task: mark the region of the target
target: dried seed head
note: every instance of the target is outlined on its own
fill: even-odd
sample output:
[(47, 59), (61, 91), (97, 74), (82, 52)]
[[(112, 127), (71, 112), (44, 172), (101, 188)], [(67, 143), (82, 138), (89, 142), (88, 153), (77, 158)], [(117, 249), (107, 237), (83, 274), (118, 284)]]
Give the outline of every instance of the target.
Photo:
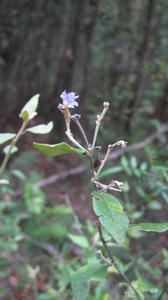
[(108, 108), (110, 104), (109, 102), (104, 102), (103, 105), (105, 108)]
[(126, 147), (128, 143), (129, 142), (127, 142), (123, 140), (119, 141), (118, 143), (122, 148), (126, 148)]
[(111, 181), (113, 182), (113, 185), (114, 183), (117, 187), (122, 188), (124, 187), (124, 183), (116, 180)]
[(74, 114), (74, 117), (78, 119), (82, 118), (81, 117), (81, 114)]

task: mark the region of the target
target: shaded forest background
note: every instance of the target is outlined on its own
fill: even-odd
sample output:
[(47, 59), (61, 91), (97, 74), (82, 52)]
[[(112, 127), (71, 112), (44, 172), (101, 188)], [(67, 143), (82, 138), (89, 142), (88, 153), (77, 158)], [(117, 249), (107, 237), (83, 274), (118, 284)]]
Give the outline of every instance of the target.
[(0, 9), (0, 100), (1, 105), (0, 114), (0, 125), (4, 128), (6, 123), (12, 122), (15, 126), (15, 117), (25, 102), (33, 95), (37, 93), (41, 94), (40, 115), (45, 121), (51, 119), (55, 121), (57, 133), (63, 134), (60, 124), (62, 117), (57, 110), (57, 105), (60, 94), (64, 89), (77, 92), (80, 96), (80, 110), (90, 124), (90, 115), (97, 112), (97, 106), (105, 100), (111, 101), (111, 112), (109, 117), (110, 129), (114, 137), (119, 134), (137, 139), (147, 135), (147, 132), (151, 130), (152, 126), (151, 120), (157, 119), (162, 122), (166, 122), (168, 115), (168, 25), (168, 2), (164, 0), (107, 0), (101, 1), (97, 0), (49, 1), (20, 0), (14, 1), (1, 0)]
[[(64, 131), (65, 127), (63, 116), (57, 108), (62, 90), (73, 91), (79, 95), (79, 107), (77, 111), (82, 114), (81, 122), (86, 129), (90, 142), (94, 131), (96, 116), (102, 109), (102, 102), (110, 101), (110, 107), (101, 125), (97, 145), (102, 145), (102, 152), (106, 151), (106, 146), (121, 139), (129, 142), (126, 149), (112, 152), (105, 168), (101, 174), (101, 179), (109, 184), (112, 179), (124, 182), (125, 186), (123, 193), (115, 193), (123, 205), (131, 224), (143, 222), (161, 223), (167, 222), (168, 192), (168, 162), (167, 158), (168, 106), (168, 1), (163, 0), (18, 0), (0, 0), (0, 132), (16, 132), (21, 124), (18, 116), (24, 104), (34, 95), (40, 93), (40, 98), (37, 118), (31, 122), (31, 126), (42, 123), (54, 122), (54, 130), (44, 138), (27, 133), (19, 143), (19, 153), (14, 154), (4, 175), (11, 185), (3, 185), (0, 192), (0, 299), (51, 300), (64, 300), (75, 299), (71, 286), (72, 276), (80, 267), (86, 266), (97, 259), (96, 254), (100, 247), (100, 241), (97, 237), (96, 217), (93, 211), (91, 195), (92, 186), (88, 183), (90, 177), (84, 156), (80, 157), (69, 154), (58, 158), (46, 157), (33, 149), (32, 141), (56, 143), (66, 139)], [(147, 299), (160, 299), (167, 300), (168, 278), (168, 232), (160, 234), (128, 233), (124, 247), (111, 244), (112, 251), (119, 259), (119, 264), (126, 273), (131, 282), (140, 283), (147, 295)], [(96, 285), (91, 285), (91, 300), (114, 299), (129, 299), (125, 293), (126, 284), (122, 285), (122, 280), (114, 270), (99, 278)], [(0, 150), (0, 161), (4, 158), (3, 148)], [(77, 132), (72, 124), (72, 131), (75, 137)], [(83, 287), (80, 292), (86, 292)]]

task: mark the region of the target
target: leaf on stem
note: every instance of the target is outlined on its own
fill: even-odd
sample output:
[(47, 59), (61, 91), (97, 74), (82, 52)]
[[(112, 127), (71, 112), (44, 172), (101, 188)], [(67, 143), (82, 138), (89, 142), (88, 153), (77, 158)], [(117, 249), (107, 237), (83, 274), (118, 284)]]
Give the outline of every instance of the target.
[(39, 98), (40, 95), (38, 94), (34, 96), (25, 104), (25, 105), (21, 111), (20, 115), (19, 116), (25, 121), (33, 119), (37, 114), (36, 111), (38, 106)]
[(47, 124), (48, 125), (42, 124), (39, 125), (26, 129), (26, 132), (29, 132), (35, 134), (48, 134), (53, 128), (53, 123), (52, 121)]
[(0, 133), (0, 144), (3, 144), (8, 141), (12, 139), (17, 135), (13, 133)]
[(104, 229), (108, 232), (117, 243), (122, 243), (125, 241), (126, 237), (126, 233), (128, 228), (129, 220), (125, 213), (121, 204), (117, 198), (110, 194), (106, 193), (93, 192), (92, 194), (93, 198), (93, 206), (95, 214), (99, 217), (99, 220)]
[(48, 156), (57, 156), (70, 153), (84, 154), (85, 152), (84, 150), (76, 148), (71, 147), (70, 145), (64, 142), (61, 143), (52, 145), (48, 144), (33, 143), (34, 147), (38, 150), (44, 154)]
[[(6, 155), (8, 153), (10, 146), (11, 145), (6, 145), (8, 146), (4, 147), (3, 151)], [(18, 148), (15, 146), (13, 146), (11, 152), (11, 154), (13, 154), (18, 151)]]

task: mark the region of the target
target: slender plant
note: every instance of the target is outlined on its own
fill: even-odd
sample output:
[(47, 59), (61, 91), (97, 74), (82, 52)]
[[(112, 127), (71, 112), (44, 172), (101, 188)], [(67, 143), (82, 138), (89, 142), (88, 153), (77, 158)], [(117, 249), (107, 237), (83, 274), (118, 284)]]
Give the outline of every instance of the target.
[[(74, 294), (75, 300), (82, 300), (87, 299), (89, 288), (83, 289), (83, 285), (86, 285), (86, 281), (100, 269), (102, 265), (108, 267), (113, 265), (130, 290), (132, 290), (133, 296), (139, 300), (144, 299), (143, 296), (134, 283), (130, 281), (120, 266), (117, 259), (113, 254), (110, 248), (110, 244), (111, 240), (117, 244), (122, 244), (125, 242), (127, 233), (132, 230), (163, 232), (168, 230), (168, 223), (148, 223), (130, 224), (126, 213), (125, 212), (121, 203), (111, 192), (122, 192), (124, 188), (124, 183), (113, 179), (107, 185), (99, 179), (99, 175), (103, 170), (110, 155), (114, 148), (119, 147), (123, 149), (127, 146), (127, 141), (121, 140), (107, 146), (107, 149), (103, 159), (99, 160), (97, 156), (100, 156), (102, 147), (101, 145), (97, 145), (97, 139), (101, 124), (106, 115), (110, 105), (109, 102), (104, 102), (102, 112), (97, 115), (95, 128), (92, 141), (89, 142), (87, 135), (80, 121), (81, 117), (79, 114), (71, 114), (70, 110), (78, 106), (77, 98), (80, 97), (73, 92), (68, 93), (64, 90), (61, 95), (62, 102), (58, 104), (58, 108), (64, 117), (66, 129), (65, 134), (74, 147), (64, 142), (54, 145), (34, 143), (34, 147), (46, 155), (51, 156), (58, 156), (67, 153), (74, 153), (83, 154), (89, 159), (90, 163), (91, 182), (92, 182), (95, 188), (92, 193), (93, 205), (93, 209), (97, 217), (97, 228), (103, 248), (103, 254), (100, 248), (97, 252), (98, 264), (83, 268), (72, 276), (72, 289)], [(81, 142), (75, 138), (71, 128), (71, 123), (74, 122), (77, 126), (83, 142)]]

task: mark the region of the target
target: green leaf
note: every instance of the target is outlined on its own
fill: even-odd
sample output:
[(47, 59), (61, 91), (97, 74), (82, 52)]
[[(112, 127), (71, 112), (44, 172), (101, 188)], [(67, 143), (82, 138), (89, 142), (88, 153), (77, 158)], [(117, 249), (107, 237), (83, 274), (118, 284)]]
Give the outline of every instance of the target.
[(158, 286), (156, 286), (149, 282), (145, 279), (145, 280), (141, 278), (140, 277), (137, 281), (138, 286), (140, 290), (144, 292), (157, 293), (159, 291), (157, 287)]
[(146, 162), (142, 162), (142, 164), (140, 166), (140, 170), (142, 171), (146, 171), (148, 166)]
[(39, 97), (40, 95), (38, 94), (34, 96), (25, 104), (25, 105), (21, 111), (20, 115), (19, 115), (24, 121), (26, 120), (30, 120), (35, 117), (37, 113), (36, 112), (38, 105)]
[[(154, 294), (158, 293), (159, 289), (154, 285), (146, 280), (145, 280), (141, 278), (140, 278), (137, 280), (132, 282), (132, 284), (137, 291), (139, 295), (140, 299), (144, 300), (147, 299), (149, 299), (149, 297), (147, 298), (145, 296), (146, 291), (147, 293)], [(127, 296), (131, 298), (131, 299), (133, 298), (135, 294), (133, 290), (129, 287), (128, 291), (127, 292)]]
[(25, 266), (27, 267), (27, 270), (29, 278), (32, 278), (30, 279), (35, 280), (36, 277), (40, 270), (40, 268), (41, 267), (37, 266), (34, 268), (30, 265)]
[(102, 172), (101, 173), (98, 177), (99, 180), (112, 174), (115, 174), (120, 172), (124, 169), (120, 166), (115, 166), (117, 167), (111, 167), (106, 169)]
[(45, 197), (44, 198), (44, 193), (36, 185), (31, 182), (27, 182), (25, 189), (24, 198), (25, 204), (26, 202), (27, 210), (30, 212), (37, 215), (41, 213), (44, 207)]
[(128, 158), (127, 160), (126, 156), (122, 156), (121, 159), (121, 165), (122, 165), (124, 169), (128, 168)]
[(130, 161), (130, 165), (133, 169), (137, 167), (138, 161), (137, 163), (137, 158), (133, 155), (132, 157), (131, 155)]
[(92, 193), (93, 199), (93, 206), (95, 214), (98, 216), (101, 224), (117, 243), (123, 243), (125, 240), (129, 222), (128, 218), (124, 212), (121, 204), (117, 198), (112, 195), (107, 193), (102, 193), (94, 192)]
[(89, 279), (102, 269), (104, 268), (101, 264), (97, 263), (93, 263), (95, 264), (89, 264), (80, 268), (78, 271), (73, 274), (71, 284), (72, 282), (72, 289), (74, 297), (75, 300), (85, 300), (88, 298), (89, 292), (89, 285), (88, 283)]
[(47, 124), (48, 125), (43, 124), (39, 125), (26, 129), (26, 132), (29, 132), (35, 134), (48, 134), (53, 128), (53, 123), (52, 121)]
[(26, 179), (26, 177), (22, 171), (17, 169), (13, 169), (11, 172), (11, 174), (17, 178), (22, 181), (25, 181)]
[(165, 192), (163, 191), (162, 190), (161, 195), (167, 204), (168, 204), (168, 194)]
[(10, 133), (0, 133), (0, 144), (3, 144), (8, 141), (12, 139), (16, 136), (16, 134)]
[(71, 240), (71, 241), (82, 248), (89, 248), (89, 244), (87, 239), (83, 236), (70, 234), (68, 236)]
[(140, 231), (153, 232), (162, 233), (168, 230), (168, 223), (141, 223), (137, 224), (133, 224), (129, 225), (129, 230), (136, 230)]
[(121, 165), (125, 171), (130, 177), (132, 174), (131, 168), (129, 168), (128, 159), (127, 160), (126, 156), (122, 156), (121, 159)]
[(141, 173), (139, 169), (133, 169), (133, 173), (138, 177), (141, 177)]
[(43, 210), (44, 209), (45, 197), (43, 191), (38, 187), (36, 183), (37, 183), (40, 177), (38, 173), (34, 172), (31, 172), (28, 177), (26, 183), (24, 191), (24, 200), (27, 207), (28, 212), (32, 213), (33, 214), (40, 214)]
[[(6, 155), (8, 153), (10, 146), (11, 145), (6, 145), (8, 146), (4, 147), (3, 151)], [(11, 152), (11, 154), (13, 154), (18, 151), (18, 148), (15, 146), (13, 146)]]
[(85, 153), (85, 151), (80, 149), (71, 147), (70, 145), (64, 142), (61, 143), (52, 145), (48, 144), (33, 143), (34, 147), (38, 150), (44, 154), (48, 156), (57, 156), (68, 153), (76, 153), (81, 154)]

